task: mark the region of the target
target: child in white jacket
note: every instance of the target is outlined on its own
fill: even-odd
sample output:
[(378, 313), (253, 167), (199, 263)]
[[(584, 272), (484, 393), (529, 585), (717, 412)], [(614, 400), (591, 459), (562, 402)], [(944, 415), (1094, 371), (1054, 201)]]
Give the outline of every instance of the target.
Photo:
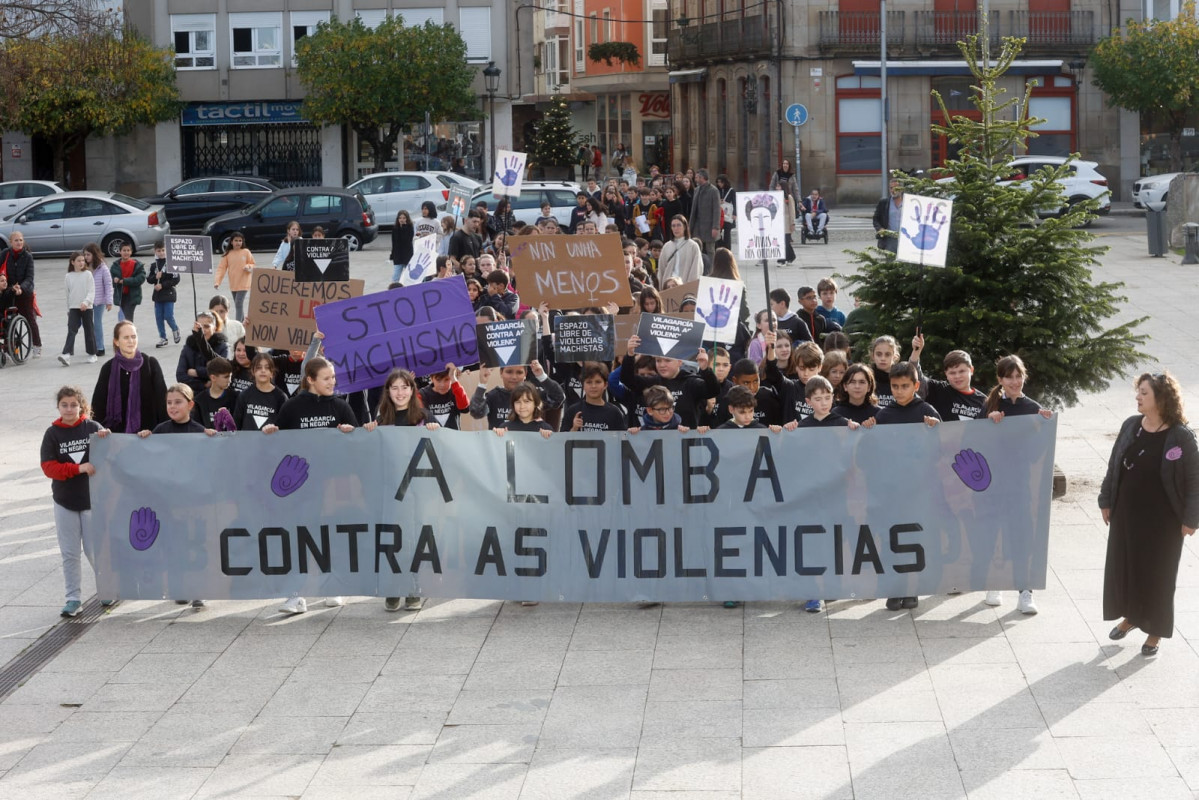
[(65, 278), (66, 292), (66, 304), (68, 311), (68, 334), (63, 350), (57, 359), (64, 367), (70, 366), (77, 332), (82, 326), (84, 337), (85, 348), (88, 355), (88, 364), (97, 362), (95, 338), (92, 321), (92, 310), (95, 298), (95, 282), (82, 252), (73, 252), (69, 258), (68, 271)]

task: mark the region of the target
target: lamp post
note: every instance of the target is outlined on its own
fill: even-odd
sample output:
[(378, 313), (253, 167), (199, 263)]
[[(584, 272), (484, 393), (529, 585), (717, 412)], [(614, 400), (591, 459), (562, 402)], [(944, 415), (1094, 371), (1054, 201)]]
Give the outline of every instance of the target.
[(1086, 67), (1086, 60), (1071, 60), (1066, 66), (1072, 75), (1075, 88), (1073, 103), (1072, 133), (1071, 152), (1081, 152), (1080, 133), (1079, 127), (1080, 117), (1081, 89), (1083, 73)]
[(490, 132), (490, 148), (489, 175), (494, 175), (495, 169), (496, 147), (496, 137), (495, 110), (494, 106), (495, 98), (499, 88), (499, 82), (501, 74), (501, 69), (495, 66), (495, 61), (489, 61), (487, 66), (482, 71), (485, 78), (485, 86), (489, 102)]

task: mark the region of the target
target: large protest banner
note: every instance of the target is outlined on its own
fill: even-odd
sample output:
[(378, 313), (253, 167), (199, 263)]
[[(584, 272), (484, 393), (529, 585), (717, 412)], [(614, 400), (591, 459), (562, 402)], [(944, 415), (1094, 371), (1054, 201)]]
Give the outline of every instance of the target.
[(514, 238), (510, 240), (512, 267), (520, 290), (521, 302), (536, 309), (543, 300), (553, 309), (572, 310), (594, 307), (605, 307), (614, 301), (619, 307), (633, 306), (619, 233), (592, 235), (556, 235)]
[(114, 435), (91, 441), (94, 561), (101, 598), (272, 598), (293, 594), (460, 597), (586, 602), (875, 598), (1045, 586), (1056, 419), (1009, 418), (998, 424), (899, 425), (853, 431), (843, 428), (779, 433), (717, 430), (706, 435), (650, 432), (539, 435), (384, 427), (345, 434), (331, 430), (182, 437)]
[(420, 377), (441, 371), (448, 362), (463, 366), (477, 362), (476, 321), (464, 278), (457, 277), (383, 291), (322, 306), (316, 310), (317, 323), (324, 337), (324, 352), (335, 368), (339, 391), (352, 391), (382, 385), (391, 369), (402, 366)]
[(296, 282), (292, 273), (271, 268), (253, 268), (246, 338), (247, 345), (292, 350), (306, 350), (317, 328), (315, 309), (322, 304), (363, 295), (364, 281), (357, 279), (341, 282)]

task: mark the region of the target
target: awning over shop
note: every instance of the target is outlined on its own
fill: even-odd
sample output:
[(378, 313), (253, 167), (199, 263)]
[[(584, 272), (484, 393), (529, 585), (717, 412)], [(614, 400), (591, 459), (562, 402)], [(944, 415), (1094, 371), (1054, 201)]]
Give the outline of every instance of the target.
[(669, 82), (672, 84), (681, 83), (701, 82), (707, 74), (707, 68), (695, 68), (697, 69), (680, 70), (672, 71), (668, 73)]
[[(963, 60), (887, 60), (887, 71), (889, 76), (913, 76), (920, 75), (943, 76), (966, 76), (971, 75), (968, 63)], [(1064, 62), (1060, 59), (1046, 59), (1042, 60), (1014, 60), (1007, 74), (1020, 75), (1038, 75), (1055, 74), (1061, 72)], [(880, 60), (873, 61), (853, 61), (854, 74), (860, 76), (880, 76)]]

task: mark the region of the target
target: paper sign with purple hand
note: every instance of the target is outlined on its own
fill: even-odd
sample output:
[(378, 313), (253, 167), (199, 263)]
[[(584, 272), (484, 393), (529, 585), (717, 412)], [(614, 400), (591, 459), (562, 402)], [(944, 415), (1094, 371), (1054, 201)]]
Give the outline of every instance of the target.
[(492, 177), (492, 193), (496, 196), (520, 197), (527, 158), (527, 154), (505, 150), (498, 150), (496, 156), (496, 162)]
[(695, 318), (706, 323), (706, 340), (732, 344), (736, 341), (737, 330), (744, 286), (743, 282), (716, 278), (702, 277), (699, 281), (699, 287), (696, 299)]

